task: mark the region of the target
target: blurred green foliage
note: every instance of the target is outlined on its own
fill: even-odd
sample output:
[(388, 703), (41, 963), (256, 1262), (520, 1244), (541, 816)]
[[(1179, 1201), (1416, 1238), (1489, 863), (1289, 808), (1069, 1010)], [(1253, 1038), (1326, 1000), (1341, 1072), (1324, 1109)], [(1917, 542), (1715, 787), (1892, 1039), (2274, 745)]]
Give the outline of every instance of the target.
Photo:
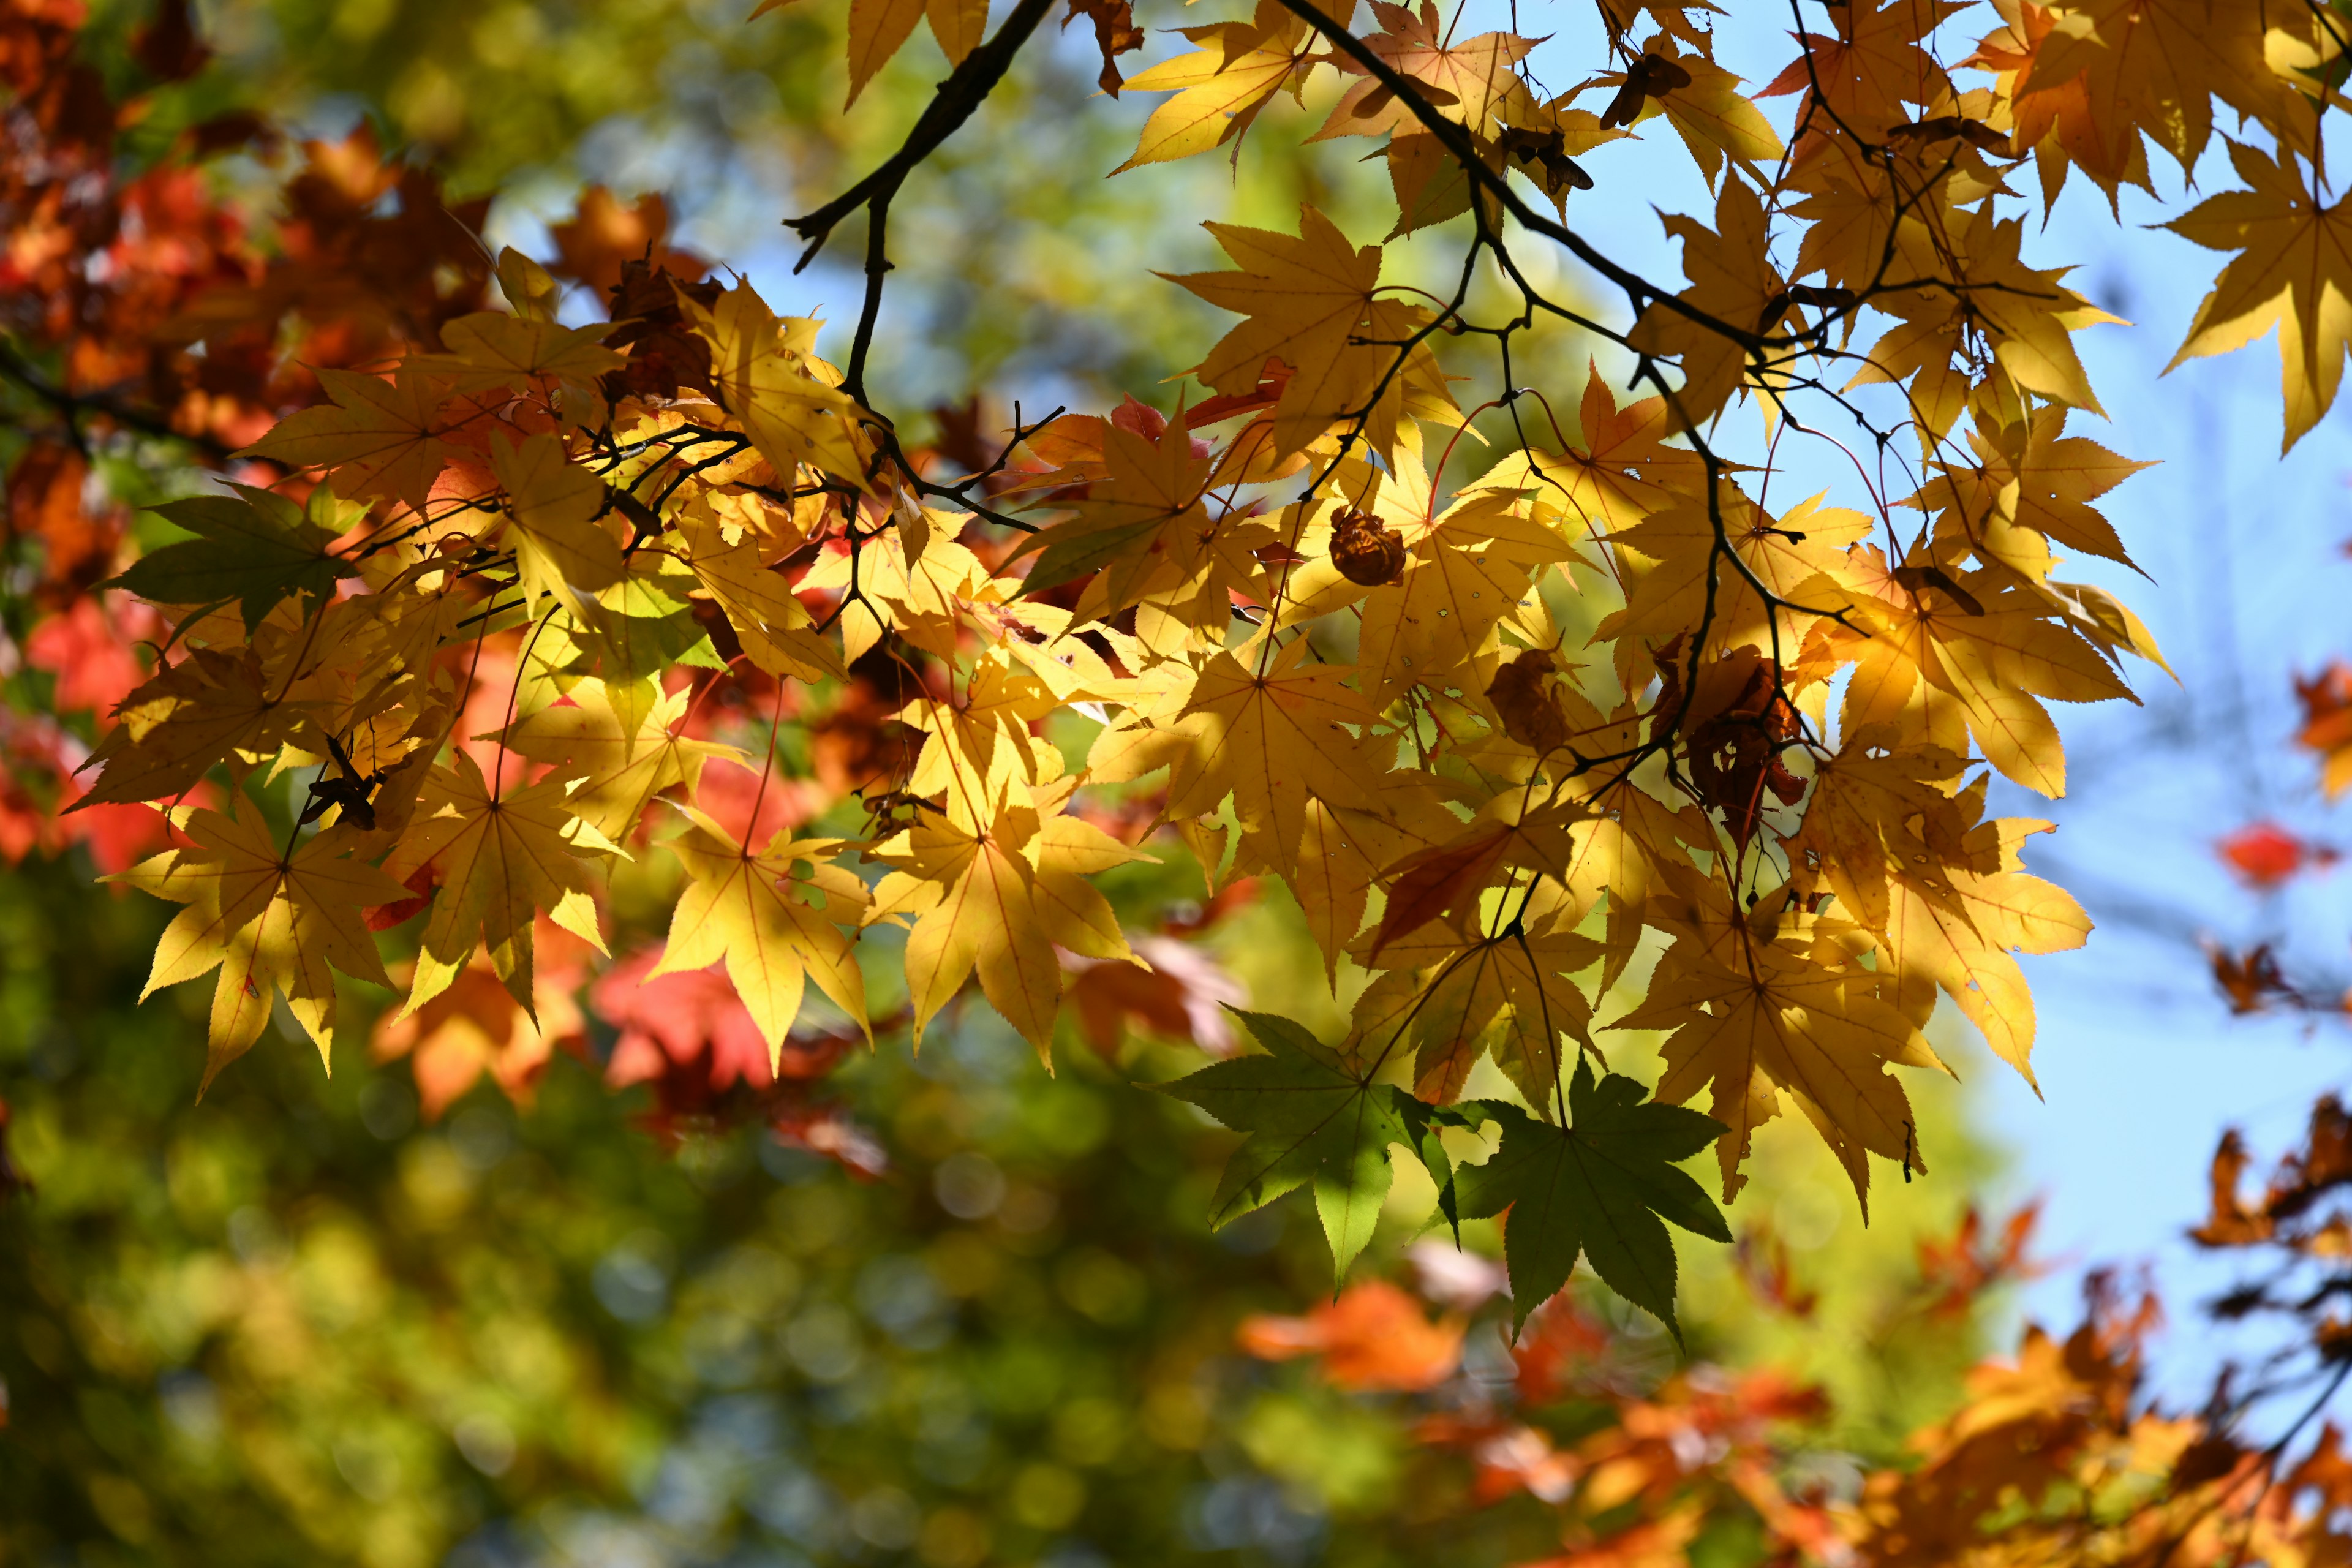
[[(0, 1367), (10, 1405), (0, 1444), (0, 1561), (12, 1563), (854, 1563), (1092, 1564), (1176, 1561), (1504, 1563), (1548, 1551), (1549, 1511), (1527, 1497), (1460, 1518), (1466, 1473), (1409, 1440), (1407, 1401), (1334, 1393), (1303, 1366), (1264, 1366), (1234, 1349), (1234, 1329), (1251, 1311), (1298, 1312), (1328, 1297), (1328, 1262), (1310, 1211), (1291, 1202), (1211, 1237), (1202, 1217), (1230, 1135), (1075, 1047), (1055, 1076), (980, 1008), (915, 1060), (896, 1039), (841, 1072), (838, 1088), (891, 1152), (889, 1174), (868, 1184), (751, 1130), (692, 1136), (672, 1155), (582, 1063), (561, 1058), (527, 1112), (478, 1088), (436, 1127), (418, 1126), (406, 1072), (347, 1049), (326, 1081), (307, 1042), (270, 1039), (194, 1102), (202, 1035), (195, 988), (131, 1005), (164, 910), (89, 886), (85, 866), (32, 862), (0, 880), (0, 1085), (14, 1110), (13, 1152), (37, 1189), (0, 1207)], [(1718, 1256), (1692, 1253), (1685, 1296), (1696, 1352), (1735, 1358), (1802, 1351), (1847, 1403), (1837, 1441), (1883, 1458), (1899, 1431), (1944, 1403), (1976, 1340), (1970, 1324), (1884, 1321), (1910, 1277), (1909, 1240), (1950, 1220), (1957, 1187), (1898, 1189), (1864, 1237), (1816, 1150), (1782, 1140), (1758, 1185), (1824, 1303), (1811, 1322), (1769, 1322)], [(1311, 1006), (1312, 960), (1285, 909), (1268, 902), (1230, 921), (1219, 941), (1267, 1003)], [(1490, 1310), (1445, 1400), (1507, 1397), (1508, 1359)], [(1402, 1185), (1366, 1267), (1393, 1273), (1432, 1197)], [(1673, 1361), (1644, 1319), (1618, 1324), (1629, 1367), (1654, 1377)], [(1125, 1071), (1161, 1079), (1198, 1059), (1189, 1049), (1130, 1046)]]

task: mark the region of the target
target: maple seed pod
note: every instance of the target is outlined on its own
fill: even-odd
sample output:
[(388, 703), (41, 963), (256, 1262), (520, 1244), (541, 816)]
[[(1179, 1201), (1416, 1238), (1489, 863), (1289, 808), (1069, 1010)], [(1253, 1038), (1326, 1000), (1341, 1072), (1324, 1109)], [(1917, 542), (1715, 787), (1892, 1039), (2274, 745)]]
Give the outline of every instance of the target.
[(1352, 510), (1342, 512), (1335, 526), (1330, 547), (1330, 559), (1346, 578), (1361, 585), (1373, 586), (1393, 584), (1402, 579), (1407, 552), (1401, 535), (1381, 524), (1371, 513)]

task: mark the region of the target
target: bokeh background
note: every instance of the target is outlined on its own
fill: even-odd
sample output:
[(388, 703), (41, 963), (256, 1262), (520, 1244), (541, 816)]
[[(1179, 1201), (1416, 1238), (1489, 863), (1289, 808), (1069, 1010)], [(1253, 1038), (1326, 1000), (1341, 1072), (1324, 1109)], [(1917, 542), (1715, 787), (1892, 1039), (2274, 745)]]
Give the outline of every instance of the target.
[[(1288, 1204), (1212, 1237), (1202, 1221), (1228, 1136), (1138, 1086), (1197, 1064), (1203, 1026), (1128, 1017), (1103, 1047), (1069, 1022), (1052, 1073), (979, 1006), (913, 1059), (898, 1037), (831, 1072), (835, 1159), (605, 1081), (635, 1021), (622, 992), (591, 994), (580, 1054), (558, 1053), (520, 1110), (488, 1077), (451, 1100), (352, 1030), (327, 1079), (307, 1046), (270, 1038), (198, 1100), (202, 997), (173, 993), (133, 1005), (165, 910), (98, 888), (79, 850), (0, 873), (0, 1082), (13, 1160), (36, 1185), (0, 1207), (0, 1563), (1504, 1563), (1542, 1554), (1551, 1525), (1534, 1498), (1465, 1513), (1462, 1477), (1411, 1441), (1408, 1407), (1248, 1353), (1235, 1336), (1253, 1314), (1301, 1314), (1331, 1292), (1312, 1215)], [(2179, 678), (2142, 679), (2145, 708), (2066, 716), (2074, 794), (1996, 806), (2059, 822), (2032, 863), (2078, 893), (2101, 928), (2085, 952), (2027, 962), (2041, 1012), (2038, 1099), (1945, 1016), (1936, 1028), (1963, 1082), (1922, 1093), (1935, 1178), (1882, 1185), (1866, 1231), (1836, 1171), (1804, 1138), (1773, 1136), (1735, 1219), (1822, 1299), (1808, 1316), (1764, 1310), (1729, 1258), (1693, 1256), (1684, 1287), (1696, 1354), (1824, 1379), (1839, 1411), (1818, 1449), (1874, 1462), (1950, 1400), (1960, 1369), (2028, 1317), (2067, 1323), (2086, 1270), (2147, 1268), (2179, 1310), (2158, 1377), (2193, 1395), (2222, 1352), (2188, 1308), (2222, 1281), (2181, 1237), (2205, 1207), (2205, 1162), (2225, 1126), (2275, 1149), (2343, 1070), (2343, 1026), (2310, 1014), (2232, 1017), (2200, 943), (2273, 943), (2305, 978), (2352, 977), (2339, 879), (2257, 885), (2215, 853), (2225, 835), (2272, 821), (2315, 845), (2350, 837), (2296, 753), (2294, 677), (2348, 650), (2341, 415), (2279, 461), (2275, 367), (2265, 350), (2162, 373), (2213, 268), (2128, 192), (2118, 214), (2075, 188), (2032, 243), (2131, 325), (2082, 340), (2111, 419), (2077, 427), (2130, 456), (2163, 459), (2105, 503), (2147, 576), (2082, 567), (2143, 610)], [(443, 169), (454, 199), (488, 195), (488, 239), (551, 257), (583, 205), (744, 273), (780, 310), (855, 318), (854, 234), (803, 271), (782, 226), (894, 148), (945, 67), (919, 37), (845, 118), (840, 5), (798, 0), (747, 26), (740, 0), (223, 0), (196, 8), (219, 58), (170, 113), (257, 103), (303, 139), (362, 135)], [(1288, 227), (1302, 200), (1376, 238), (1382, 175), (1347, 150), (1299, 146), (1318, 115), (1270, 117), (1242, 153), (1114, 177), (1150, 101), (1102, 100), (1084, 26), (1039, 50), (911, 185), (893, 215), (898, 262), (871, 377), (878, 402), (912, 430), (984, 387), (983, 420), (1139, 398), (1165, 406), (1218, 318), (1153, 274), (1216, 265), (1198, 215)], [(1123, 920), (1192, 955), (1199, 991), (1328, 1024), (1341, 1013), (1279, 894), (1225, 900), (1164, 867), (1111, 887)], [(1457, 1254), (1407, 1182), (1365, 1267), (1474, 1310), (1450, 1398), (1507, 1398), (1486, 1233)], [(2038, 1198), (2044, 1274), (1958, 1321), (1916, 1310), (1918, 1241)], [(1629, 264), (1670, 278), (1677, 261), (1648, 208), (1703, 210), (1706, 192), (1674, 147), (1622, 142), (1589, 160), (1601, 188), (1576, 200)], [(1674, 1357), (1654, 1325), (1601, 1307), (1612, 1375), (1655, 1376)], [(1593, 346), (1564, 334), (1537, 342), (1522, 373), (1570, 407)], [(1458, 265), (1461, 237), (1440, 228), (1391, 247), (1398, 274), (1436, 279)], [(1772, 8), (1737, 7), (1732, 52), (1780, 64)], [(1536, 63), (1566, 85), (1591, 44), (1565, 15)], [(143, 20), (142, 7), (97, 6), (94, 58)], [(280, 170), (242, 154), (225, 174), (259, 195)], [(1586, 287), (1566, 266), (1535, 259), (1564, 291)]]

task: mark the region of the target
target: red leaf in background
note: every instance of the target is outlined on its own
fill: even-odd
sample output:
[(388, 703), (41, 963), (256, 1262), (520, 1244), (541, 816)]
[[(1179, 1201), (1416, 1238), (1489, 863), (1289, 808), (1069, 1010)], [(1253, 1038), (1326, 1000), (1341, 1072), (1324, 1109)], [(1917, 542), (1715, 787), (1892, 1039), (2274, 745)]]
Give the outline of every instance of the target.
[[(89, 847), (93, 864), (103, 874), (124, 871), (165, 846), (170, 837), (169, 818), (159, 809), (145, 804), (110, 804), (87, 808), (58, 823), (63, 841), (83, 843)], [(187, 805), (210, 805), (217, 799), (209, 785), (202, 785), (184, 797)], [(68, 798), (78, 798), (82, 792), (78, 786)]]
[[(88, 710), (108, 715), (147, 677), (129, 629), (111, 617), (97, 597), (85, 597), (37, 624), (26, 637), (25, 655), (29, 665), (56, 674), (55, 707), (61, 711)], [(141, 619), (155, 622), (154, 612), (116, 595), (111, 603), (142, 614)], [(163, 630), (156, 625), (142, 628), (139, 635)]]
[(709, 270), (706, 262), (688, 252), (671, 250), (667, 241), (671, 218), (666, 199), (657, 193), (644, 194), (633, 206), (624, 206), (606, 187), (596, 184), (582, 191), (572, 220), (551, 226), (550, 233), (561, 258), (548, 268), (554, 275), (585, 283), (601, 297), (611, 294), (621, 281), (626, 262), (649, 259), (665, 271), (692, 283)]
[(2310, 679), (2296, 679), (2296, 693), (2305, 707), (2305, 725), (2296, 738), (2299, 744), (2319, 753), (2323, 760), (2323, 789), (2332, 800), (2352, 786), (2352, 668), (2337, 660)]
[(1610, 1349), (1612, 1336), (1607, 1327), (1562, 1293), (1538, 1307), (1510, 1349), (1517, 1370), (1517, 1388), (1521, 1404), (1531, 1405), (1555, 1402), (1570, 1391), (1580, 1376), (1601, 1365)]
[(696, 804), (746, 846), (761, 847), (780, 829), (803, 826), (830, 805), (830, 794), (811, 781), (786, 778), (780, 770), (771, 772), (763, 784), (760, 773), (720, 757), (707, 761), (695, 796)]
[(68, 604), (110, 573), (121, 529), (119, 508), (93, 517), (87, 509), (89, 468), (79, 454), (54, 441), (36, 439), (6, 476), (7, 525), (11, 536), (38, 538), (43, 545), (41, 576), (36, 596), (51, 606)]
[(431, 1122), (488, 1072), (512, 1102), (527, 1105), (557, 1046), (579, 1052), (585, 1045), (583, 1016), (573, 997), (586, 975), (587, 943), (542, 918), (535, 923), (533, 999), (536, 1019), (512, 999), (483, 952), (478, 952), (446, 989), (413, 1013), (396, 1016), (389, 1010), (380, 1017), (372, 1039), (373, 1056), (378, 1063), (410, 1056), (423, 1117)]
[(1152, 935), (1135, 938), (1131, 947), (1150, 967), (1060, 953), (1063, 968), (1073, 975), (1065, 991), (1087, 1042), (1108, 1059), (1114, 1056), (1129, 1026), (1164, 1038), (1190, 1042), (1218, 1057), (1230, 1056), (1235, 1042), (1224, 1005), (1246, 1004), (1248, 992), (1202, 948), (1169, 937)]
[[(169, 819), (152, 805), (127, 804), (95, 806), (64, 818), (58, 814), (86, 794), (86, 786), (73, 773), (88, 753), (79, 741), (49, 718), (26, 716), (0, 708), (0, 856), (13, 865), (33, 852), (53, 854), (76, 842), (86, 845), (98, 869), (107, 874), (124, 870), (167, 842)], [(189, 805), (210, 805), (217, 797), (209, 784), (201, 783), (184, 798)]]
[(1418, 1302), (1400, 1288), (1384, 1281), (1370, 1280), (1349, 1287), (1334, 1300), (1302, 1317), (1251, 1316), (1241, 1324), (1235, 1337), (1242, 1349), (1263, 1360), (1282, 1360), (1306, 1355), (1321, 1355), (1323, 1374), (1335, 1385), (1351, 1391), (1418, 1391), (1444, 1383), (1458, 1364), (1465, 1324), (1453, 1314), (1432, 1323)]
[[(646, 978), (660, 956), (657, 950), (647, 950), (621, 962), (592, 984), (589, 1003), (595, 1013), (622, 1030), (606, 1071), (614, 1087), (662, 1079), (678, 1068), (698, 1074), (710, 1091), (721, 1093), (740, 1082), (757, 1090), (772, 1085), (767, 1045), (721, 966)], [(787, 1037), (780, 1058), (782, 1078), (809, 1080), (827, 1074), (847, 1048), (845, 1037)]]
[(2241, 879), (2258, 890), (2269, 891), (2305, 868), (2332, 866), (2339, 857), (2334, 848), (2311, 844), (2269, 821), (2257, 821), (2219, 840), (2218, 853)]

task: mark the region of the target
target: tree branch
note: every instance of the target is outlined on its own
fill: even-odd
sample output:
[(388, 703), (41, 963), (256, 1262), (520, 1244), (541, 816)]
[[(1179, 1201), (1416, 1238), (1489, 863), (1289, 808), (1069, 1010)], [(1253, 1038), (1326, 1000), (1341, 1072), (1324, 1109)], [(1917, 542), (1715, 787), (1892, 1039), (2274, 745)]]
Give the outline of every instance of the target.
[(1021, 0), (992, 37), (969, 54), (940, 86), (898, 153), (837, 197), (806, 216), (785, 220), (785, 225), (810, 243), (793, 270), (804, 269), (842, 219), (872, 201), (887, 205), (909, 174), (951, 136), (996, 87), (1013, 59), (1050, 10), (1053, 0)]

